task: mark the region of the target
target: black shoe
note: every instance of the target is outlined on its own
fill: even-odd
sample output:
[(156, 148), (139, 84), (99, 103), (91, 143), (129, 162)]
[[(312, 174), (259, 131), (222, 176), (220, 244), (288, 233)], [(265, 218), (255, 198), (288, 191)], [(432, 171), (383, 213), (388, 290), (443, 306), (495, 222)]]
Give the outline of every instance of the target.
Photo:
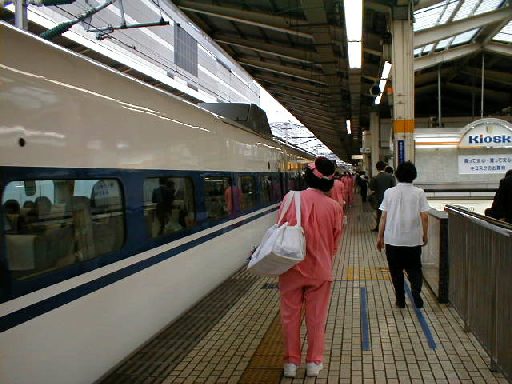
[(418, 308), (422, 308), (424, 307), (424, 303), (422, 299), (418, 299), (420, 300), (415, 300), (415, 307)]
[(395, 306), (398, 308), (405, 308), (406, 306), (405, 302), (402, 302), (396, 301)]
[(374, 228), (370, 231), (374, 232), (378, 232), (380, 230), (378, 228)]
[(419, 293), (417, 295), (414, 291), (412, 295), (413, 296), (413, 300), (416, 308), (423, 308), (424, 306), (424, 302)]

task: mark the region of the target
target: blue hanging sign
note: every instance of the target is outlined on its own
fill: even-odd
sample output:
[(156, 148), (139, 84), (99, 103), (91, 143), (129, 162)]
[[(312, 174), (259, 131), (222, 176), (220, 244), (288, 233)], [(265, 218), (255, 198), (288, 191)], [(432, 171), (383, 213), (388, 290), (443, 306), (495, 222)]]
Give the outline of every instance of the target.
[(404, 140), (397, 140), (398, 158), (398, 164), (404, 163), (405, 161), (405, 147)]

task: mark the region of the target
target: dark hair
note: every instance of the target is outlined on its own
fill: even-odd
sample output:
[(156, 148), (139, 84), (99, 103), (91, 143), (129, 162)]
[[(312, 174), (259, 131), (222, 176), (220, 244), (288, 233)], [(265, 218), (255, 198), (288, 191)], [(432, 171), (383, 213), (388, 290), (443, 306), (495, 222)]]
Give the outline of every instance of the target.
[(393, 168), (390, 166), (386, 166), (385, 168), (385, 172), (388, 173), (393, 174)]
[[(307, 185), (312, 188), (318, 189), (324, 192), (328, 192), (332, 188), (334, 181), (333, 179), (326, 179), (317, 177), (309, 167), (308, 165), (305, 169), (305, 173), (304, 177)], [(335, 170), (335, 166), (333, 162), (324, 157), (318, 157), (315, 161), (315, 167), (321, 174), (325, 176), (332, 176)]]
[(381, 160), (376, 163), (376, 168), (378, 171), (382, 171), (386, 167), (386, 163), (383, 161)]
[(395, 172), (396, 177), (399, 182), (410, 183), (417, 177), (417, 171), (415, 166), (412, 162), (408, 161), (405, 162), (400, 164), (399, 164)]
[(508, 177), (512, 176), (512, 169), (509, 169), (506, 173), (504, 177), (506, 177), (504, 178)]

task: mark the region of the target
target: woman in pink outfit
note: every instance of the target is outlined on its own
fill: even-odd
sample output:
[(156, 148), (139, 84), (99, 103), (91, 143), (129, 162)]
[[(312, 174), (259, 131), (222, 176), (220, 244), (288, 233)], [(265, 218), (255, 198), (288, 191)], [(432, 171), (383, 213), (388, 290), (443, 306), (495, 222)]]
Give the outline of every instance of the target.
[[(318, 157), (314, 163), (309, 164), (305, 171), (305, 181), (309, 188), (301, 192), (301, 206), (302, 226), (304, 230), (306, 242), (306, 254), (305, 259), (279, 277), (281, 319), (284, 339), (284, 375), (288, 377), (295, 377), (297, 366), (301, 363), (300, 337), (301, 310), (304, 305), (307, 330), (308, 348), (306, 359), (306, 370), (308, 376), (317, 376), (323, 367), (323, 360), (325, 328), (333, 278), (332, 273), (332, 264), (339, 245), (342, 229), (342, 209), (338, 202), (326, 195), (333, 186), (333, 175), (335, 168), (334, 163), (323, 157)], [(282, 222), (288, 222), (291, 226), (296, 224), (294, 201), (293, 200)]]

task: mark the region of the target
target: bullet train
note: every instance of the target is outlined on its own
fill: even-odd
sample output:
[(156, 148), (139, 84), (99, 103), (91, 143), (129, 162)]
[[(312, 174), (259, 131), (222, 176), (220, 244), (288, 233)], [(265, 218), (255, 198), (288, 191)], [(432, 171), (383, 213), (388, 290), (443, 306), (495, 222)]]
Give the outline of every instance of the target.
[(268, 226), (273, 222), (279, 201), (288, 189), (297, 188), (303, 164), (311, 160), (307, 154), (259, 134), (241, 125), (34, 36), (0, 22), (0, 183), (2, 228), (0, 238), (0, 384), (50, 383), (55, 384), (91, 383), (98, 379), (135, 349), (190, 307), (242, 266)]

